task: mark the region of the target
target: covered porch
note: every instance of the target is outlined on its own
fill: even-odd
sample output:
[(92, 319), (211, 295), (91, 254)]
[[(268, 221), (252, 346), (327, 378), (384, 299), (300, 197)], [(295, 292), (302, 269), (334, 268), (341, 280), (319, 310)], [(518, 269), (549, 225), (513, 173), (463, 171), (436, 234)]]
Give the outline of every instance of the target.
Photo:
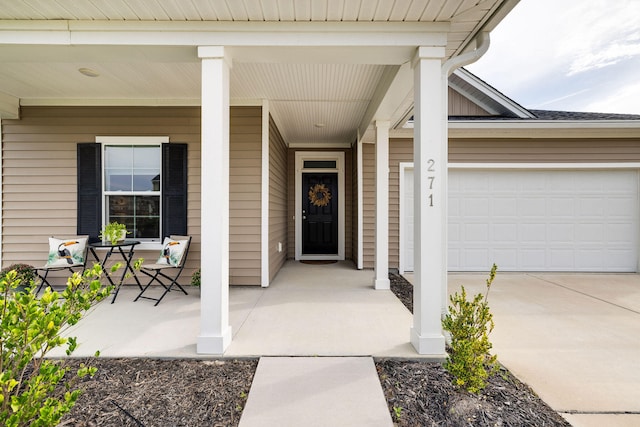
[[(376, 1), (315, 3), (313, 7), (299, 7), (295, 1), (259, 1), (237, 8), (225, 1), (226, 7), (182, 10), (174, 0), (141, 1), (138, 6), (94, 7), (85, 11), (70, 11), (51, 1), (51, 10), (36, 14), (26, 6), (0, 12), (0, 51), (7, 60), (0, 64), (0, 74), (8, 76), (0, 86), (0, 115), (3, 119), (3, 160), (13, 154), (13, 168), (3, 168), (3, 198), (2, 261), (34, 259), (46, 234), (93, 234), (112, 217), (108, 203), (111, 190), (102, 182), (109, 173), (97, 160), (91, 169), (92, 192), (88, 205), (105, 202), (90, 218), (91, 231), (73, 223), (73, 205), (81, 198), (76, 183), (90, 181), (76, 175), (76, 144), (89, 141), (99, 153), (116, 138), (125, 138), (131, 150), (151, 136), (163, 138), (156, 146), (177, 147), (185, 142), (189, 149), (178, 163), (168, 154), (153, 166), (178, 164), (173, 172), (181, 184), (174, 194), (162, 187), (163, 206), (152, 213), (160, 224), (184, 224), (185, 231), (141, 236), (153, 251), (167, 234), (187, 234), (195, 237), (189, 270), (201, 269), (202, 286), (199, 304), (182, 308), (167, 318), (197, 316), (196, 325), (178, 335), (197, 338), (197, 354), (224, 355), (239, 346), (246, 323), (237, 320), (231, 286), (234, 274), (251, 272), (253, 284), (276, 289), (284, 260), (302, 258), (298, 250), (305, 211), (283, 184), (295, 182), (295, 198), (301, 196), (297, 176), (292, 179), (285, 155), (294, 151), (352, 151), (352, 196), (338, 207), (338, 246), (313, 255), (353, 261), (352, 270), (363, 268), (363, 244), (367, 238), (374, 272), (358, 272), (358, 284), (370, 294), (389, 294), (389, 140), (399, 133), (413, 140), (415, 172), (415, 310), (411, 320), (391, 334), (404, 345), (410, 342), (419, 354), (444, 356), (445, 346), (440, 320), (446, 306), (447, 150), (447, 76), (454, 69), (476, 60), (488, 47), (488, 36), (518, 0), (442, 0), (380, 5)], [(165, 322), (159, 311), (140, 319), (128, 312), (124, 325), (145, 324), (147, 335), (131, 341), (164, 340), (171, 335), (159, 326)], [(24, 156), (60, 150), (54, 169), (65, 185), (54, 184), (41, 165), (49, 165), (50, 155), (40, 154), (36, 162), (19, 163)], [(374, 188), (369, 218), (375, 218), (370, 240), (363, 231), (364, 187)], [(127, 108), (145, 115), (168, 114), (141, 127), (137, 118), (125, 117), (105, 121), (111, 114), (120, 115)], [(375, 147), (374, 178), (362, 176), (364, 143)], [(352, 343), (368, 340), (383, 306), (363, 323)], [(276, 351), (281, 338), (291, 343), (290, 322), (267, 331)], [(233, 109), (258, 108), (257, 126), (233, 116)], [(47, 201), (69, 200), (71, 207), (51, 221)], [(340, 208), (351, 203), (353, 228), (347, 233)], [(42, 201), (26, 203), (20, 195), (25, 187)], [(347, 192), (340, 180), (345, 172), (336, 164), (338, 195)], [(175, 118), (167, 109), (186, 109), (188, 117)], [(282, 301), (295, 297), (297, 288), (282, 293)], [(62, 127), (63, 137), (51, 138), (52, 129)], [(61, 113), (64, 127), (50, 120)], [(413, 116), (413, 130), (402, 127)], [(343, 248), (351, 234), (350, 254)], [(75, 220), (87, 217), (78, 208)], [(339, 273), (327, 282), (339, 283)], [(260, 294), (260, 288), (241, 292)], [(347, 324), (346, 320), (335, 319), (336, 325)], [(105, 335), (114, 325), (104, 324)]]
[[(288, 260), (269, 288), (232, 286), (229, 295), (230, 323), (233, 333), (233, 340), (223, 357), (274, 356), (349, 356), (416, 357), (416, 352), (409, 342), (409, 329), (412, 319), (411, 314), (390, 291), (376, 291), (371, 285), (371, 271), (356, 270), (350, 261), (337, 262), (333, 264), (311, 265)], [(187, 287), (188, 297), (178, 291), (168, 294), (159, 306), (144, 301), (132, 302), (138, 292), (136, 286), (127, 286), (121, 290), (116, 303), (101, 302), (75, 327), (68, 331), (69, 335), (78, 337), (79, 346), (73, 357), (88, 357), (99, 351), (102, 357), (151, 357), (202, 358), (197, 352), (195, 338), (198, 334), (200, 318), (199, 288)]]

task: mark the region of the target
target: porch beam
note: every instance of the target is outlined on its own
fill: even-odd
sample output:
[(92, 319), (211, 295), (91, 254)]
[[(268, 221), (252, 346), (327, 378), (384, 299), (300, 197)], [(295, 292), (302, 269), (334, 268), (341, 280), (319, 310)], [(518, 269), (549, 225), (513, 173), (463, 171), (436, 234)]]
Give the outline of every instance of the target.
[(24, 20), (0, 20), (0, 43), (7, 44), (83, 45), (107, 44), (112, 45), (152, 45), (185, 46), (220, 45), (228, 47), (251, 46), (381, 46), (408, 46), (442, 44), (451, 26), (448, 22), (245, 22), (155, 21), (150, 21)]
[(197, 339), (197, 352), (203, 354), (223, 354), (233, 338), (229, 319), (229, 110), (229, 73), (230, 65), (226, 57), (226, 49), (221, 46), (198, 47), (198, 55), (202, 61), (201, 156), (201, 259), (207, 261), (201, 263), (201, 293), (200, 334)]
[(376, 202), (375, 225), (375, 261), (374, 268), (375, 274), (374, 287), (378, 290), (385, 290), (390, 289), (390, 282), (388, 276), (389, 240), (389, 131), (390, 121), (375, 121), (376, 133), (376, 147), (375, 151), (376, 171)]
[(412, 344), (419, 354), (426, 354), (445, 357), (445, 341), (441, 324), (443, 289), (446, 289), (446, 259), (447, 243), (446, 238), (447, 216), (447, 137), (446, 133), (447, 111), (444, 101), (444, 94), (446, 79), (442, 79), (442, 59), (446, 55), (442, 47), (419, 47), (414, 66), (414, 97), (415, 101), (414, 120), (414, 275), (414, 305), (413, 324), (410, 335)]

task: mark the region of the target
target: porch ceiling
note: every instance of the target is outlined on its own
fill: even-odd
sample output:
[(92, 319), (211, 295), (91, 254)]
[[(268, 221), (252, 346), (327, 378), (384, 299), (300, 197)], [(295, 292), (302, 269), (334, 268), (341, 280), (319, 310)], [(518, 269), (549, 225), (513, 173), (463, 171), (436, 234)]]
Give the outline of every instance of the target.
[[(410, 61), (416, 47), (405, 40), (388, 40), (378, 29), (403, 23), (417, 36), (435, 30), (446, 33), (445, 46), (447, 58), (473, 46), (471, 41), (479, 31), (490, 31), (516, 4), (518, 0), (312, 0), (119, 0), (80, 2), (64, 0), (23, 0), (5, 2), (0, 10), (0, 116), (14, 116), (19, 105), (199, 105), (201, 73), (196, 47), (203, 42), (203, 34), (228, 46), (233, 65), (231, 72), (231, 104), (253, 103), (266, 99), (287, 144), (323, 143), (348, 144), (355, 140), (358, 128), (373, 116), (391, 84), (402, 64)], [(311, 44), (282, 36), (286, 46), (265, 42), (259, 35), (277, 27), (263, 27), (253, 36), (247, 28), (258, 23), (277, 22), (277, 26), (323, 25), (330, 31), (347, 24), (350, 31), (357, 25), (374, 25), (366, 31), (372, 42), (328, 39)], [(390, 120), (400, 120), (411, 103), (412, 91), (394, 97), (399, 100)], [(235, 45), (223, 42), (230, 38), (227, 25), (242, 25), (244, 41)], [(100, 76), (93, 78), (79, 73), (80, 68), (95, 70)], [(147, 32), (161, 36), (146, 40), (139, 30), (142, 25)], [(321, 33), (325, 27), (313, 30)]]

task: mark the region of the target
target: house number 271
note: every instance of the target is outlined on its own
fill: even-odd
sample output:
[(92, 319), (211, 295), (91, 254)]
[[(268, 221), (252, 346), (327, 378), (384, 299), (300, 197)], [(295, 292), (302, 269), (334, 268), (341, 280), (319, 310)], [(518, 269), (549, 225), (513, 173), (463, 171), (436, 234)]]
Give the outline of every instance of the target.
[(427, 172), (429, 173), (427, 177), (428, 193), (427, 191), (428, 205), (430, 207), (434, 207), (433, 186), (436, 177), (432, 174), (435, 172), (435, 160), (430, 158), (427, 162)]

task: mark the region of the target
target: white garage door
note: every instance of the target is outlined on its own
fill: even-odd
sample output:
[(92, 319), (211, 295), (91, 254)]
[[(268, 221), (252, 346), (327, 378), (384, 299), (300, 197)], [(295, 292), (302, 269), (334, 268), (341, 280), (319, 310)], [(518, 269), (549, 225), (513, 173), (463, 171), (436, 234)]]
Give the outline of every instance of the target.
[[(638, 172), (629, 170), (454, 170), (449, 171), (449, 240), (448, 267), (450, 271), (488, 271), (492, 263), (496, 263), (501, 271), (635, 271), (638, 260)], [(412, 248), (405, 246), (405, 254), (412, 259)], [(405, 225), (412, 228), (412, 218), (405, 217)], [(412, 171), (407, 170), (406, 182), (413, 177)], [(412, 209), (404, 209), (405, 213), (412, 216)], [(413, 268), (411, 263), (405, 263), (405, 269)], [(405, 237), (410, 230), (405, 228)]]

